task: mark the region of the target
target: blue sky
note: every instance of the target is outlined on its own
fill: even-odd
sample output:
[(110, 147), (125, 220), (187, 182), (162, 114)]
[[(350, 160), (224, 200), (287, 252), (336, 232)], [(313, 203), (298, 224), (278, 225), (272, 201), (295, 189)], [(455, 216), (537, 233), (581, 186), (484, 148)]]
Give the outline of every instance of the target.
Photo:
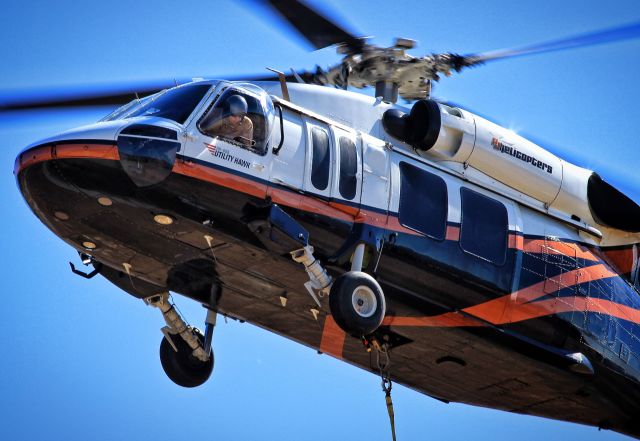
[[(247, 324), (220, 321), (215, 334), (216, 367), (210, 382), (191, 391), (174, 386), (165, 376), (158, 360), (161, 315), (97, 277), (89, 282), (69, 273), (67, 260), (78, 261), (75, 252), (50, 233), (31, 213), (17, 190), (12, 173), (14, 156), (27, 144), (62, 130), (97, 120), (107, 109), (0, 114), (0, 193), (3, 203), (0, 229), (2, 233), (4, 294), (2, 319), (3, 355), (0, 371), (0, 438), (13, 440), (136, 439), (339, 439), (389, 439), (387, 415), (377, 377)], [(297, 36), (265, 14), (229, 1), (136, 2), (4, 1), (0, 24), (0, 90), (85, 86), (114, 82), (259, 73), (267, 66), (280, 69), (325, 66), (339, 59), (330, 48), (312, 53)], [(576, 162), (595, 169), (639, 200), (637, 170), (640, 160), (638, 145), (640, 44), (638, 40), (493, 63), (444, 80), (434, 90), (438, 96), (457, 102), (535, 139)], [(374, 43), (390, 44), (394, 36), (418, 39), (416, 55), (432, 51), (475, 52), (538, 42), (640, 20), (638, 1), (533, 1), (390, 2), (357, 0), (326, 3), (359, 34), (375, 36)], [(473, 438), (498, 440), (579, 437), (586, 440), (617, 440), (623, 436), (586, 427), (455, 404), (446, 405), (398, 385), (394, 390), (398, 437), (402, 440), (423, 438), (457, 440)], [(205, 314), (198, 304), (177, 298), (178, 305), (193, 324), (201, 324)]]

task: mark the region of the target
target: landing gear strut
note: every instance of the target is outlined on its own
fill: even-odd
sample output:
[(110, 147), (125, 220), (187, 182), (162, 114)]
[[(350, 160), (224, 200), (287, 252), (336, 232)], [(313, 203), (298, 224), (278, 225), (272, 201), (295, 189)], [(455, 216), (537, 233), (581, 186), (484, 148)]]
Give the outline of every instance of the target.
[(162, 367), (169, 378), (175, 383), (184, 387), (196, 387), (204, 383), (211, 375), (214, 365), (214, 357), (211, 348), (211, 340), (215, 318), (215, 311), (209, 311), (207, 318), (207, 338), (198, 330), (188, 325), (180, 316), (174, 307), (169, 301), (169, 296), (167, 292), (144, 299), (147, 304), (160, 309), (167, 325), (162, 330), (164, 336), (160, 348), (160, 356)]

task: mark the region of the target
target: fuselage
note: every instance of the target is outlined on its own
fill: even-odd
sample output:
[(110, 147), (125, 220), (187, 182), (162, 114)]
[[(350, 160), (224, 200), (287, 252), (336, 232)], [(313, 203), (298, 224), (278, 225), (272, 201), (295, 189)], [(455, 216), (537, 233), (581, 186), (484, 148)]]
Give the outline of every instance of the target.
[[(219, 313), (255, 324), (363, 368), (375, 370), (360, 340), (348, 336), (335, 325), (325, 302), (319, 308), (305, 290), (306, 272), (290, 258), (291, 243), (270, 226), (269, 209), (276, 205), (308, 234), (317, 256), (334, 276), (348, 270), (354, 243), (367, 243), (364, 270), (376, 276), (388, 300), (383, 329), (391, 342), (394, 380), (437, 398), (593, 425), (640, 437), (640, 341), (640, 304), (637, 256), (638, 233), (598, 224), (581, 195), (587, 191), (578, 185), (591, 174), (532, 147), (524, 149), (481, 132), (482, 118), (456, 109), (469, 124), (457, 126), (461, 142), (454, 152), (448, 140), (432, 158), (389, 136), (382, 123), (384, 113), (395, 106), (359, 94), (307, 85), (290, 85), (291, 103), (283, 101), (278, 83), (257, 83), (259, 87), (220, 82), (199, 82), (189, 96), (194, 103), (183, 112), (163, 113), (162, 107), (135, 115), (137, 103), (94, 125), (64, 133), (28, 147), (17, 157), (15, 172), (21, 192), (36, 215), (61, 239), (102, 265), (99, 273), (132, 295), (143, 298), (167, 289), (206, 304), (213, 285), (220, 288)], [(253, 145), (212, 137), (202, 127), (226, 89), (236, 87), (254, 99)], [(480, 151), (480, 139), (487, 140), (495, 151), (501, 174), (490, 176), (491, 150)], [(465, 154), (464, 134), (473, 131), (474, 139)], [(507, 172), (508, 160), (522, 166)]]

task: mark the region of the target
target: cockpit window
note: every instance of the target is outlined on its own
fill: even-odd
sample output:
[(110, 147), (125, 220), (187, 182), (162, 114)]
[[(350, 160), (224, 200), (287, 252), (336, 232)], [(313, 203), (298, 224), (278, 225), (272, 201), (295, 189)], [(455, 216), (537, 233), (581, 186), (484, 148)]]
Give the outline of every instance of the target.
[(198, 127), (201, 132), (212, 137), (217, 137), (261, 155), (266, 154), (275, 114), (273, 104), (266, 92), (254, 85), (246, 84), (227, 88), (199, 122)]
[(183, 125), (187, 119), (211, 87), (211, 84), (200, 84), (196, 83), (177, 87), (166, 91), (153, 100), (150, 100), (134, 111), (126, 116), (126, 118), (141, 116), (154, 116), (173, 120)]
[(150, 101), (156, 98), (164, 92), (164, 91), (139, 99), (135, 99), (128, 103), (118, 108), (106, 116), (99, 121), (111, 121), (126, 118), (127, 114), (133, 112), (138, 108), (144, 105)]

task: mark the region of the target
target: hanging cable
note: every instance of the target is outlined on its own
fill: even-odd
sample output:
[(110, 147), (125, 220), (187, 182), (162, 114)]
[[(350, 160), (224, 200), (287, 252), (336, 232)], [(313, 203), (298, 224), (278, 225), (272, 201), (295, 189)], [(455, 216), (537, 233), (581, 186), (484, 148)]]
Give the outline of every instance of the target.
[(376, 350), (376, 361), (382, 381), (381, 382), (383, 392), (385, 392), (385, 399), (391, 428), (392, 440), (396, 441), (395, 422), (393, 403), (391, 397), (392, 383), (390, 373), (390, 369), (391, 361), (389, 355), (387, 344), (380, 345), (376, 343), (374, 346)]

